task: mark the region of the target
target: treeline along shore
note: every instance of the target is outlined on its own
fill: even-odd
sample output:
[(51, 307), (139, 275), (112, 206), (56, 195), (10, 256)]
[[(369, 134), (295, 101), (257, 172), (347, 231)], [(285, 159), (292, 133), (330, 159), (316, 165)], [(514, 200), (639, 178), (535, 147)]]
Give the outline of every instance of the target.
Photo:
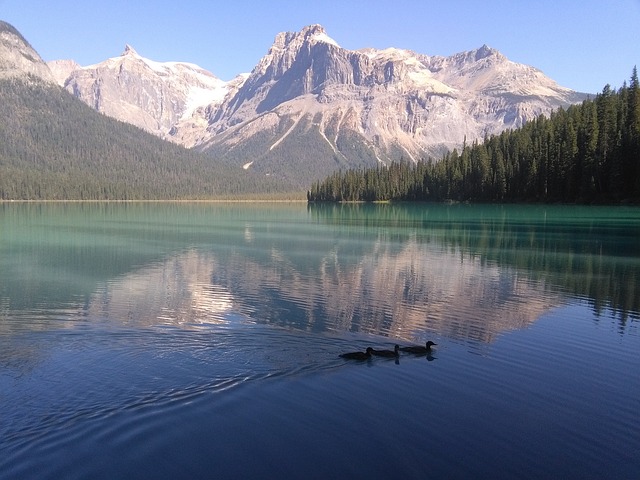
[(564, 109), (559, 109), (548, 117), (542, 115), (517, 130), (510, 130), (464, 147), (446, 153), (440, 161), (399, 162), (371, 169), (355, 169), (336, 172), (324, 180), (314, 183), (306, 195), (310, 202), (373, 201), (448, 201), (515, 202), (615, 203), (640, 203), (640, 87), (635, 66), (630, 81), (616, 91), (608, 85), (594, 98)]

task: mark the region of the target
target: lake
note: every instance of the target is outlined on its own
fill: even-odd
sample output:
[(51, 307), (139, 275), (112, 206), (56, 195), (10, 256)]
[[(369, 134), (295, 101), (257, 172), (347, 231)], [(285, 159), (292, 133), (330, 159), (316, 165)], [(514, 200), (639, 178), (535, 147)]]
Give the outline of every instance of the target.
[[(0, 203), (0, 479), (227, 478), (436, 478), (459, 479), (640, 478), (640, 207), (433, 205), (309, 205), (302, 203)], [(340, 353), (425, 344), (428, 339), (438, 343), (430, 354), (353, 361), (340, 358)]]

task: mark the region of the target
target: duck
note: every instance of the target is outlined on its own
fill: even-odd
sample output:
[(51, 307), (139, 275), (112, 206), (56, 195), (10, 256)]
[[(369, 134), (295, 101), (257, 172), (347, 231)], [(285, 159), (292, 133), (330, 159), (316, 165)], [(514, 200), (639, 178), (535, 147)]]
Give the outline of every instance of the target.
[(367, 347), (366, 351), (364, 352), (359, 351), (357, 352), (351, 352), (338, 355), (342, 358), (354, 360), (366, 360), (370, 358), (373, 351), (373, 347)]
[(400, 356), (399, 355), (399, 351), (400, 347), (396, 344), (394, 348), (394, 350), (373, 350), (372, 348), (371, 354), (375, 356), (386, 357), (391, 358)]
[(437, 344), (431, 341), (427, 341), (424, 347), (422, 346), (410, 346), (400, 347), (401, 351), (414, 354), (423, 355), (431, 353), (431, 347), (437, 345)]

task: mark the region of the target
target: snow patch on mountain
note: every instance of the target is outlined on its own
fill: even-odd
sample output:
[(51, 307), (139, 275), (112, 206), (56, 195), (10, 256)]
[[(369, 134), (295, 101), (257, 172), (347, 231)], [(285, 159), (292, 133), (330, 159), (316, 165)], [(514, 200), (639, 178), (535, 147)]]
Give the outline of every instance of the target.
[[(335, 40), (328, 36), (322, 27), (320, 27), (321, 31), (318, 31), (312, 35), (314, 36), (312, 37), (313, 41), (320, 42), (328, 43), (336, 47), (340, 47), (338, 43)], [(319, 26), (315, 26), (313, 27), (317, 27)]]

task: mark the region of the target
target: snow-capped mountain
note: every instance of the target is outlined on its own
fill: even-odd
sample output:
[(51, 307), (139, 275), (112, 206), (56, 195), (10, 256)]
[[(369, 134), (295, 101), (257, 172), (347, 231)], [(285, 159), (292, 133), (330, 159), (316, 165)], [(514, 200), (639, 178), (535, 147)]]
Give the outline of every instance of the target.
[(465, 138), (468, 142), (515, 127), (541, 114), (583, 99), (583, 95), (562, 87), (535, 68), (511, 62), (497, 51), (486, 46), (449, 57), (430, 56), (393, 48), (382, 50), (369, 49), (353, 51), (342, 48), (318, 25), (312, 25), (297, 33), (281, 33), (235, 95), (227, 98), (209, 119), (208, 133), (210, 140), (202, 147), (211, 149), (219, 157), (242, 163), (247, 168), (256, 168), (268, 173), (279, 173), (288, 157), (292, 165), (304, 159), (310, 171), (321, 176), (340, 166), (370, 165), (402, 158), (415, 161), (461, 145)]
[(191, 120), (199, 108), (216, 105), (222, 101), (228, 90), (228, 84), (207, 71), (193, 64), (177, 62), (155, 62), (141, 56), (128, 44), (121, 55), (91, 66), (79, 67), (73, 62), (65, 61), (49, 61), (49, 66), (56, 75), (58, 82), (67, 90), (97, 110), (107, 115), (135, 125), (164, 138), (177, 122)]
[[(209, 151), (218, 159), (265, 173), (288, 177), (304, 185), (338, 168), (373, 165), (403, 158), (414, 161), (429, 156), (439, 156), (444, 150), (519, 126), (541, 114), (582, 100), (586, 96), (560, 86), (537, 69), (510, 61), (498, 51), (487, 46), (448, 57), (429, 56), (397, 48), (352, 50), (344, 49), (318, 25), (311, 25), (298, 32), (279, 33), (269, 51), (250, 72), (226, 83), (195, 65), (175, 62), (157, 63), (140, 56), (129, 46), (121, 56), (91, 66), (75, 68), (71, 65), (51, 64), (66, 89), (100, 111), (183, 145)], [(72, 69), (65, 78), (64, 68)]]

